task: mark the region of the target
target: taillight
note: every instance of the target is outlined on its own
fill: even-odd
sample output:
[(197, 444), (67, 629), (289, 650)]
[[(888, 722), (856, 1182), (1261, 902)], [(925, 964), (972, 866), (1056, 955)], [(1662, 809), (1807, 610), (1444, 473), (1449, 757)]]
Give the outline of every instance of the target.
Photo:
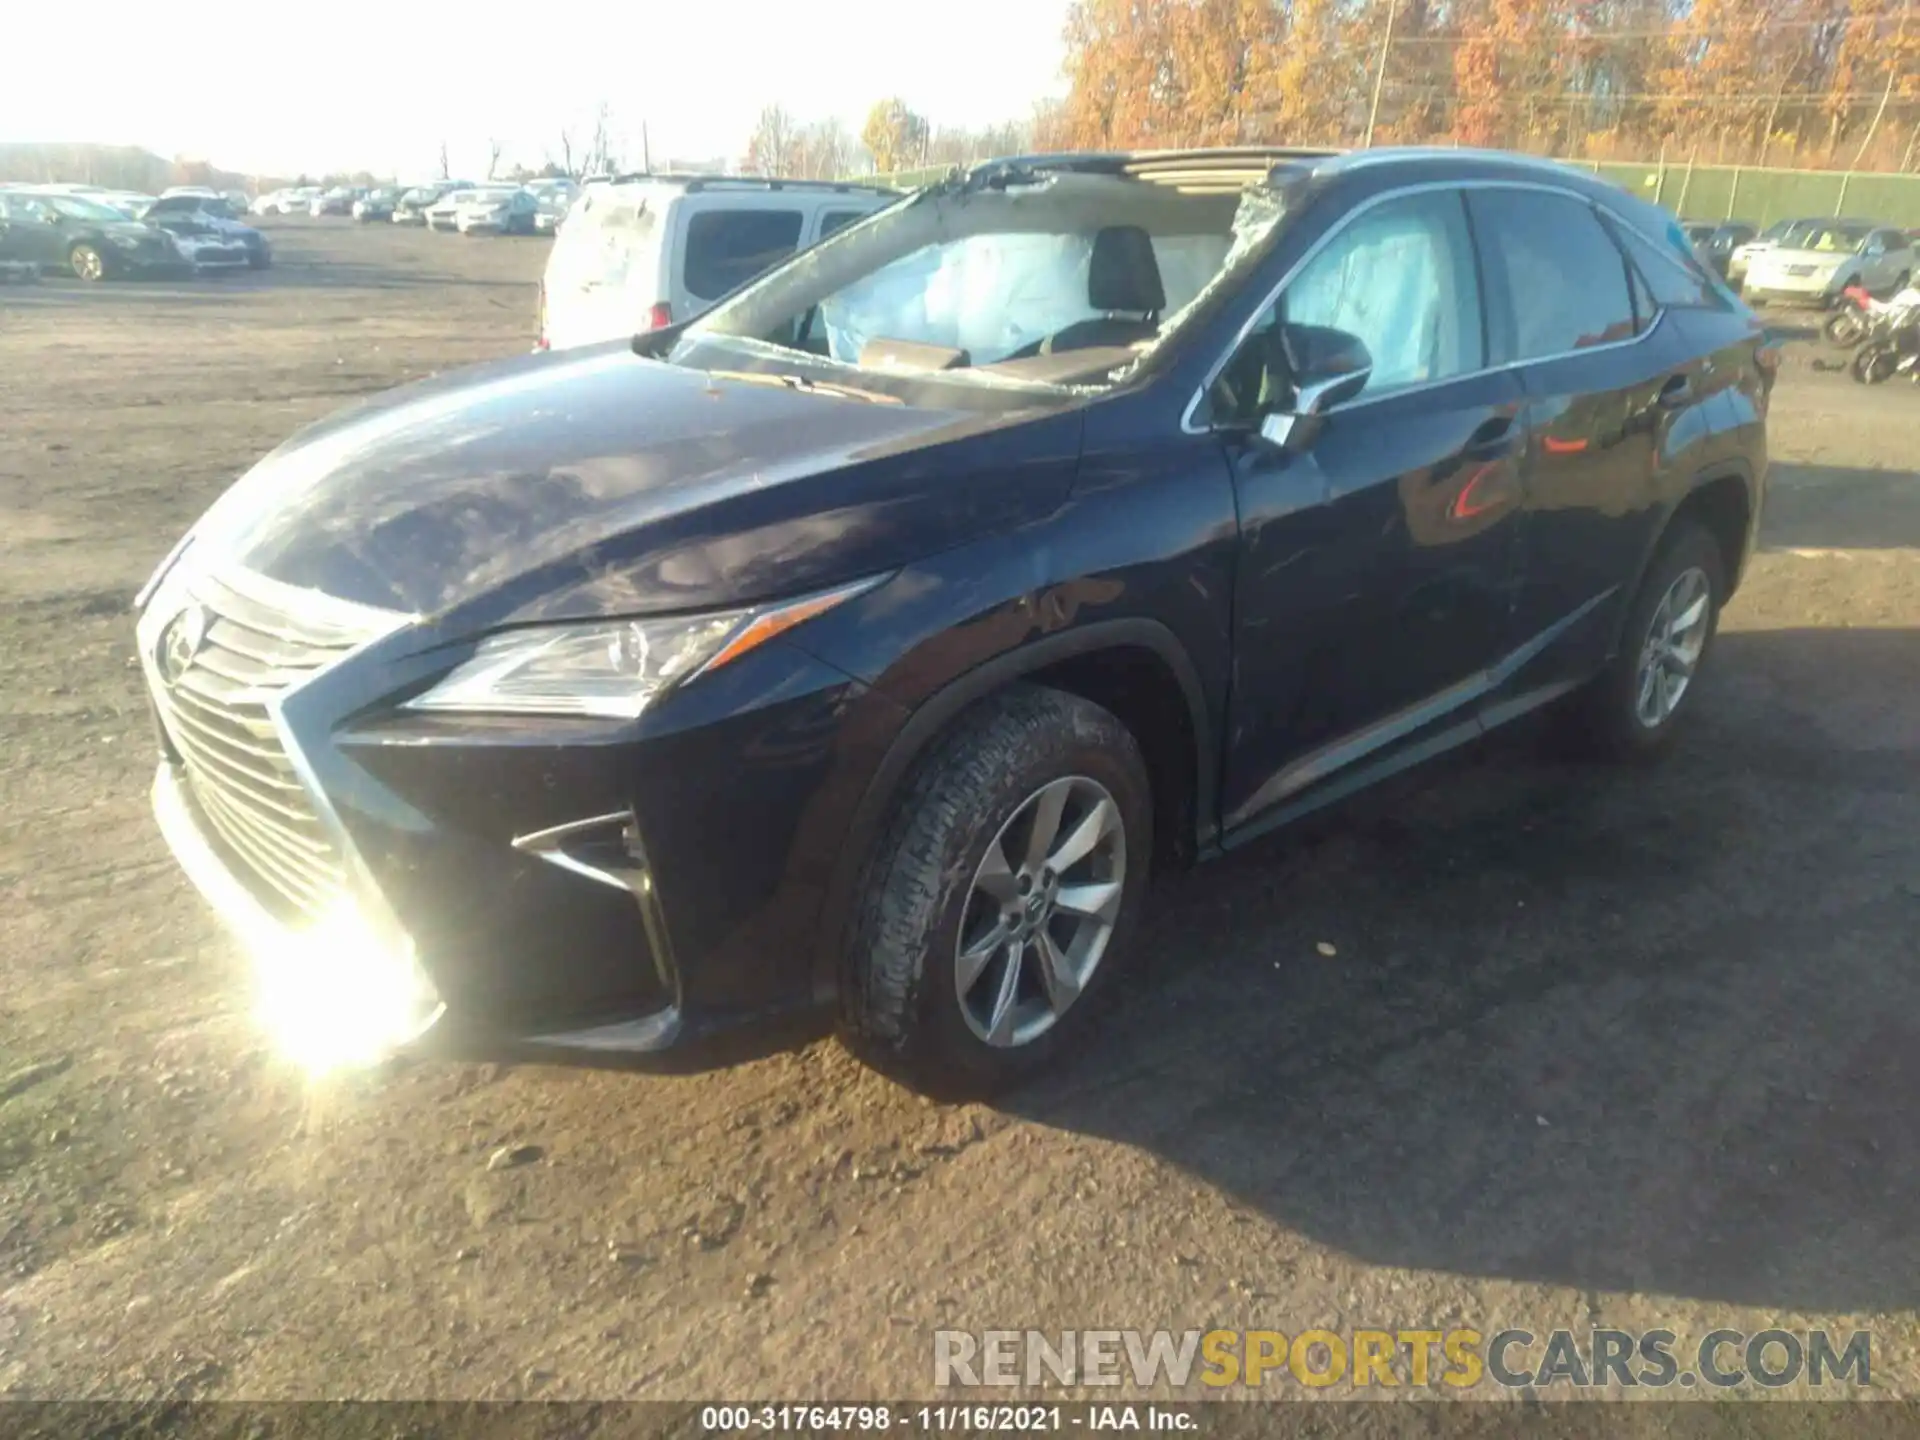
[(666, 328), (672, 324), (671, 308), (667, 302), (659, 302), (652, 305), (642, 318), (639, 329), (642, 333)]

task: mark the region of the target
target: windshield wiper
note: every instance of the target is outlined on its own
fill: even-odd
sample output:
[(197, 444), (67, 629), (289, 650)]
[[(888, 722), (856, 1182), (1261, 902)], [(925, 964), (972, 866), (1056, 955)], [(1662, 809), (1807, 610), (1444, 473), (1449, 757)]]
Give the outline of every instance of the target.
[(904, 403), (899, 397), (858, 387), (823, 381), (818, 381), (799, 375), (783, 373), (772, 374), (726, 370), (708, 371), (711, 376), (737, 381), (765, 385), (777, 385), (804, 393), (825, 395), (839, 398), (864, 400), (871, 403), (899, 405)]

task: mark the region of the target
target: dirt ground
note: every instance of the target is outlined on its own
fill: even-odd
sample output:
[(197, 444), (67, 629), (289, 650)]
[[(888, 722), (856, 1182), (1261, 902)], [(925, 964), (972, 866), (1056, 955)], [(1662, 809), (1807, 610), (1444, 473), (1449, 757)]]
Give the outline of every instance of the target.
[[(299, 424), (409, 376), (527, 347), (545, 242), (471, 239), (341, 222), (282, 222), (276, 270), (186, 284), (0, 288), (0, 1396), (893, 1398), (931, 1394), (935, 1327), (1446, 1327), (1872, 1328), (1877, 1392), (1920, 1396), (1920, 956), (1920, 393), (1815, 372), (1801, 345), (1779, 389), (1766, 546), (1730, 611), (1692, 730), (1668, 764), (1643, 773), (1578, 767), (1518, 733), (1161, 888), (1144, 941), (1148, 959), (1096, 1053), (998, 1107), (935, 1107), (866, 1072), (828, 1039), (706, 1074), (416, 1063), (312, 1087), (264, 1048), (248, 1017), (243, 965), (167, 857), (146, 809), (153, 753), (131, 653), (130, 596), (174, 539), (230, 479)], [(533, 1164), (490, 1170), (501, 1145), (538, 1146)]]

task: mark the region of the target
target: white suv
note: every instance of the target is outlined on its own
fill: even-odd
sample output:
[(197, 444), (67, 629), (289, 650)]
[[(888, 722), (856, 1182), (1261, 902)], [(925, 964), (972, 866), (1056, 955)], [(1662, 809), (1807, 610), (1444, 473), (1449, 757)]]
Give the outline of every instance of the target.
[(564, 349), (625, 337), (689, 319), (780, 260), (900, 198), (899, 192), (859, 184), (692, 175), (641, 175), (587, 183), (557, 233), (540, 290), (540, 349)]

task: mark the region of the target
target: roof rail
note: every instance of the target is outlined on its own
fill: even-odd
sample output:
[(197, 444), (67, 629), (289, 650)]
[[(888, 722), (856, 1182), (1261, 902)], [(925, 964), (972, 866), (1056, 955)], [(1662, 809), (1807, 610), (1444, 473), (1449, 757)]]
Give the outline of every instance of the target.
[(900, 193), (892, 187), (855, 181), (806, 179), (728, 175), (708, 172), (639, 171), (621, 173), (608, 178), (614, 183), (629, 183), (647, 181), (665, 181), (684, 184), (689, 192), (712, 189), (783, 190), (821, 190), (840, 193), (863, 192), (887, 195)]

